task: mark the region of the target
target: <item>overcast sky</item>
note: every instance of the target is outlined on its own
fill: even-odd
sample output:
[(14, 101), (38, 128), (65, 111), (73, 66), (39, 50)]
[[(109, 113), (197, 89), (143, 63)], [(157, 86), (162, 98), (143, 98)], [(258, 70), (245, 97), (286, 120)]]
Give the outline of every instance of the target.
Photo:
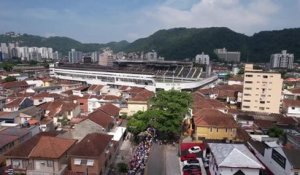
[(73, 38), (82, 42), (96, 42), (100, 43), (124, 40), (133, 41), (141, 37), (146, 37), (151, 34), (160, 29), (166, 29), (176, 27), (195, 27), (199, 28), (203, 27), (222, 26), (228, 27), (235, 31), (249, 35), (264, 30), (271, 30), (300, 27), (300, 0), (0, 0), (0, 33), (11, 31), (26, 33), (44, 36), (65, 36)]

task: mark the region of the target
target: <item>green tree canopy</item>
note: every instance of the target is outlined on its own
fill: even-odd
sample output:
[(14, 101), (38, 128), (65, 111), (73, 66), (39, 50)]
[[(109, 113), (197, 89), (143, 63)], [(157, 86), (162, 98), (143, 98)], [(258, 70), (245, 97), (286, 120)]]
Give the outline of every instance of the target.
[(151, 105), (150, 109), (144, 112), (139, 112), (134, 115), (129, 119), (128, 124), (128, 130), (134, 134), (135, 136), (142, 132), (146, 130), (147, 127), (152, 127), (156, 129), (158, 134), (161, 139), (173, 139), (181, 134), (181, 127), (183, 119), (188, 112), (191, 105), (192, 98), (190, 93), (177, 91), (175, 90), (171, 90), (169, 91), (159, 91), (156, 96), (151, 101)]
[(17, 81), (17, 79), (16, 78), (11, 76), (7, 76), (4, 80), (6, 81), (4, 82), (10, 82)]
[(281, 129), (277, 127), (273, 127), (269, 129), (268, 132), (267, 132), (270, 137), (282, 137), (284, 135), (284, 131)]

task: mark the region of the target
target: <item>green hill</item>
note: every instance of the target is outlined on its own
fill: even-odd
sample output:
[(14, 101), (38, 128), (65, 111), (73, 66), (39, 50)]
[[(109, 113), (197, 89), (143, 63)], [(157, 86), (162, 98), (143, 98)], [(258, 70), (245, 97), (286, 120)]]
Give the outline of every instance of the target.
[(194, 58), (196, 54), (203, 52), (210, 54), (212, 58), (216, 57), (213, 52), (214, 49), (226, 47), (229, 51), (241, 51), (242, 60), (252, 62), (269, 62), (270, 56), (273, 53), (277, 53), (283, 50), (288, 50), (289, 53), (294, 53), (296, 61), (300, 56), (300, 28), (279, 30), (277, 31), (265, 31), (257, 33), (252, 36), (249, 36), (235, 32), (225, 27), (212, 27), (210, 28), (176, 28), (165, 30), (160, 30), (156, 32), (148, 37), (139, 39), (131, 43), (126, 41), (114, 42), (103, 44), (91, 43), (85, 44), (66, 37), (51, 37), (47, 38), (43, 37), (25, 34), (15, 38), (3, 35), (0, 35), (0, 42), (8, 42), (19, 41), (24, 46), (50, 47), (66, 55), (69, 50), (73, 48), (86, 52), (95, 51), (105, 47), (111, 47), (115, 52), (122, 51), (128, 52), (135, 51), (148, 51), (155, 50), (162, 56), (170, 60), (181, 60), (187, 58)]

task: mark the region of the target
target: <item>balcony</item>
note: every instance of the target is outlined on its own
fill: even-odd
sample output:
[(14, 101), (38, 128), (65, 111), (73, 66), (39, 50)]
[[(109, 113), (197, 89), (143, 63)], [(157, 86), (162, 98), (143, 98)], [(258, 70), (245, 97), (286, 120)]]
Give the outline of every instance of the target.
[(67, 165), (66, 164), (62, 164), (61, 167), (62, 168), (58, 171), (54, 171), (40, 170), (32, 170), (28, 169), (26, 174), (29, 175), (63, 175), (67, 169)]

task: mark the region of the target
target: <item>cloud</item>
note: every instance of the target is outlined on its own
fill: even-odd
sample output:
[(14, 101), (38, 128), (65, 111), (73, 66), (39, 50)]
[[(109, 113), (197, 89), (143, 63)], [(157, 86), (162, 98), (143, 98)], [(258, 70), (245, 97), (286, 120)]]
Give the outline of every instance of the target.
[(202, 27), (221, 26), (225, 26), (233, 29), (237, 31), (244, 32), (250, 34), (257, 30), (257, 28), (261, 28), (266, 27), (269, 23), (273, 15), (275, 15), (279, 10), (279, 6), (270, 0), (253, 0), (247, 3), (243, 2), (240, 0), (202, 0), (197, 3), (192, 5), (191, 9), (184, 10), (163, 4), (154, 9), (155, 13), (146, 13), (147, 16), (154, 21), (160, 23), (162, 28), (183, 27)]

